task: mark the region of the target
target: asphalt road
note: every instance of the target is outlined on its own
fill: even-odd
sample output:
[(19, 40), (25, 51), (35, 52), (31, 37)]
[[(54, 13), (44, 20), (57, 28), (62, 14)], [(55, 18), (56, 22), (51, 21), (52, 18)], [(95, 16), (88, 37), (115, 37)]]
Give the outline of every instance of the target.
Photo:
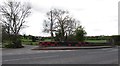
[(2, 63), (5, 64), (118, 64), (118, 48), (105, 48), (101, 49), (87, 49), (71, 50), (61, 50), (61, 52), (57, 52), (57, 50), (53, 50), (56, 52), (49, 52), (49, 50), (45, 50), (48, 52), (36, 53), (27, 54), (9, 55), (3, 55), (2, 58)]

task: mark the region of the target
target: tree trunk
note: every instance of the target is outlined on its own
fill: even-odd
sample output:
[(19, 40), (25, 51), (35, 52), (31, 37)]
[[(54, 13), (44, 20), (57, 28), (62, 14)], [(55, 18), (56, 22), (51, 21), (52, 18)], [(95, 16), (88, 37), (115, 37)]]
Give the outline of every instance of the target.
[(61, 35), (62, 35), (61, 38), (62, 36), (61, 40), (64, 41), (65, 40), (64, 37), (64, 29), (62, 25), (61, 29), (62, 27), (61, 32), (62, 32)]

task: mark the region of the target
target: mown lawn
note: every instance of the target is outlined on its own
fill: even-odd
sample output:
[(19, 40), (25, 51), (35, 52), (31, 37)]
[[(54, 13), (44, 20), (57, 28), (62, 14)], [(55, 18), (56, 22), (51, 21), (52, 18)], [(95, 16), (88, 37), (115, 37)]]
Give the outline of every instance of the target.
[(51, 39), (46, 39), (43, 41), (51, 41)]
[(28, 39), (20, 39), (22, 40), (22, 44), (29, 45), (38, 45), (39, 43), (38, 39), (36, 42), (32, 42), (32, 40)]
[(85, 40), (86, 42), (90, 42), (101, 43), (108, 42), (105, 40)]
[[(108, 42), (105, 40), (85, 40), (85, 42), (90, 42), (101, 43)], [(46, 39), (43, 41), (51, 41), (51, 39)]]

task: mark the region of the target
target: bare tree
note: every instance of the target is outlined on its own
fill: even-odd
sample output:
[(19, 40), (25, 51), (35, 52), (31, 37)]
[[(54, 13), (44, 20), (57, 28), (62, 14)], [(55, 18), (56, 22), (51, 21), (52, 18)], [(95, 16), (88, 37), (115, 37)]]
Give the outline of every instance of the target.
[[(65, 34), (68, 35), (71, 33), (72, 33), (72, 32), (76, 27), (76, 25), (77, 21), (71, 17), (69, 16), (69, 12), (64, 10), (58, 9), (56, 9), (52, 10), (46, 14), (50, 15), (48, 17), (49, 21), (44, 21), (44, 25), (45, 29), (43, 29), (49, 32), (49, 28), (51, 32), (51, 38), (54, 30), (55, 31), (59, 33), (61, 41), (64, 41), (65, 39)], [(70, 32), (69, 33), (69, 34), (66, 33)]]
[(72, 17), (70, 17), (69, 12), (64, 10), (56, 9), (55, 15), (57, 20), (56, 24), (57, 23), (55, 26), (55, 30), (56, 28), (61, 30), (59, 31), (61, 34), (61, 41), (65, 41), (66, 37), (74, 33), (76, 26), (77, 23), (78, 25), (79, 21), (78, 21)]
[(43, 23), (44, 25), (44, 30), (42, 31), (46, 32), (50, 32), (51, 34), (51, 40), (52, 42), (54, 38), (53, 31), (54, 31), (53, 27), (55, 23), (56, 18), (55, 13), (55, 8), (54, 10), (50, 10), (50, 11), (46, 13), (47, 19), (43, 21), (45, 22)]
[(13, 35), (14, 37), (13, 41), (14, 43), (15, 45), (16, 43), (16, 47), (21, 46), (22, 45), (19, 45), (15, 42), (18, 40), (18, 36), (20, 31), (24, 26), (25, 21), (26, 23), (25, 18), (28, 17), (31, 12), (30, 9), (31, 11), (31, 6), (28, 4), (21, 4), (21, 2), (13, 1), (6, 1), (8, 2), (4, 2), (4, 5), (0, 5), (0, 10), (2, 17), (0, 20), (0, 22), (1, 20), (3, 24), (6, 28), (6, 32), (9, 34), (10, 38), (12, 37), (10, 35)]

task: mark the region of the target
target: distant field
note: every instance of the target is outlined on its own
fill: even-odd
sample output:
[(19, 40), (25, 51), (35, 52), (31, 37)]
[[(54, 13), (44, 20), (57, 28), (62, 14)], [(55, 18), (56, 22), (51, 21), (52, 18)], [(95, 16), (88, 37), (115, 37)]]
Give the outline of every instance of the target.
[(33, 40), (27, 39), (20, 39), (22, 40), (22, 44), (29, 45), (38, 45), (39, 41), (33, 42), (31, 41)]
[[(85, 40), (86, 42), (90, 42), (101, 43), (106, 42), (106, 40)], [(43, 41), (51, 41), (51, 39), (46, 39)]]
[[(84, 40), (87, 42), (106, 42), (106, 40)], [(46, 39), (43, 41), (51, 41), (51, 39)]]
[(96, 43), (107, 42), (106, 40), (84, 40), (87, 42), (95, 42)]
[(23, 43), (24, 42), (32, 42), (32, 40), (28, 39), (21, 39)]
[(51, 41), (51, 39), (46, 39), (43, 41)]

